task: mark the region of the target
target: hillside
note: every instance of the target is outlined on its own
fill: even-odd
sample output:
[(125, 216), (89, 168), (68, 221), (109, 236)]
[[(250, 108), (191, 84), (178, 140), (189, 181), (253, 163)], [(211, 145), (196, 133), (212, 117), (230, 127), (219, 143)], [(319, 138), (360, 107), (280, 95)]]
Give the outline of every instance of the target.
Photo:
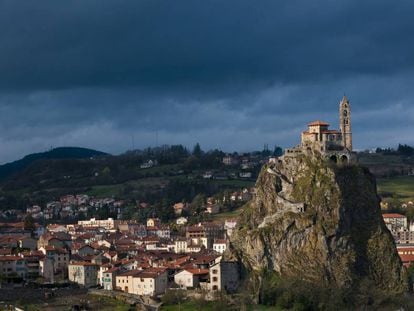
[[(32, 204), (43, 204), (67, 194), (82, 193), (97, 197), (113, 197), (133, 201), (137, 200), (156, 203), (165, 198), (169, 201), (191, 201), (199, 192), (210, 196), (223, 191), (238, 190), (245, 187), (252, 187), (260, 169), (259, 161), (263, 161), (265, 156), (251, 153), (251, 156), (257, 164), (251, 170), (253, 174), (252, 178), (238, 178), (240, 166), (225, 166), (222, 162), (224, 153), (220, 151), (213, 151), (194, 156), (181, 146), (171, 146), (140, 151), (130, 152), (117, 156), (108, 155), (98, 151), (80, 148), (58, 148), (48, 152), (30, 155), (18, 161), (0, 166), (0, 209), (16, 208), (23, 209)], [(405, 165), (405, 169), (401, 173), (406, 173), (410, 168), (409, 158), (398, 155), (389, 155), (361, 153), (359, 157), (362, 163), (377, 172), (384, 172), (393, 177), (379, 178), (380, 195), (390, 196), (390, 191), (395, 191), (395, 196), (407, 198), (410, 188), (407, 178), (398, 177), (396, 168)], [(143, 169), (139, 166), (150, 159), (156, 160), (159, 165)], [(207, 170), (220, 178), (204, 179), (203, 175)], [(400, 196), (398, 189), (405, 190)]]
[(26, 156), (19, 160), (8, 163), (0, 166), (0, 181), (4, 180), (9, 177), (20, 172), (21, 172), (32, 164), (37, 161), (49, 159), (80, 159), (103, 156), (108, 155), (102, 152), (90, 149), (77, 147), (59, 147), (46, 152), (38, 153), (31, 154)]
[[(203, 153), (199, 158), (171, 147), (161, 151), (151, 152), (131, 152), (117, 156), (105, 156), (81, 158), (48, 158), (38, 159), (4, 179), (0, 183), (0, 209), (18, 208), (23, 209), (33, 204), (45, 204), (67, 194), (85, 194), (99, 198), (108, 197), (113, 197), (131, 202), (142, 201), (154, 204), (166, 200), (170, 203), (184, 200), (190, 203), (197, 194), (212, 196), (219, 192), (235, 190), (253, 186), (259, 167), (252, 168), (253, 178), (238, 178), (239, 167), (226, 167), (222, 162), (223, 153), (219, 152)], [(151, 159), (156, 160), (157, 165), (142, 169), (141, 165)], [(202, 178), (206, 170), (219, 177)]]

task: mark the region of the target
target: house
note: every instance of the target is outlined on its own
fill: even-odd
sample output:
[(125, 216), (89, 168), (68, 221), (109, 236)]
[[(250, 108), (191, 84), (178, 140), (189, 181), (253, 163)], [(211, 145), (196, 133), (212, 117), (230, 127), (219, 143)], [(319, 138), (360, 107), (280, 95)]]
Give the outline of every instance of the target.
[(403, 244), (413, 244), (414, 242), (414, 231), (413, 231), (403, 230), (405, 231), (397, 231), (394, 237), (396, 238), (396, 243)]
[(7, 278), (8, 277), (16, 276), (16, 275), (22, 278), (26, 278), (27, 272), (26, 262), (25, 259), (18, 256), (0, 256), (0, 275)]
[(165, 293), (167, 288), (168, 276), (166, 268), (149, 268), (144, 270), (133, 276), (133, 284), (132, 282), (133, 289), (132, 293), (137, 295), (156, 296)]
[(197, 253), (201, 251), (202, 249), (202, 245), (198, 244), (188, 244), (187, 247), (187, 252), (192, 253)]
[(140, 167), (142, 169), (150, 168), (155, 166), (158, 165), (158, 161), (156, 160), (148, 160), (148, 161), (141, 164)]
[(232, 166), (237, 165), (240, 163), (239, 159), (236, 157), (234, 157), (230, 155), (225, 155), (227, 156), (223, 157), (222, 161), (224, 165), (228, 166)]
[(161, 238), (168, 239), (170, 239), (171, 231), (169, 226), (167, 225), (160, 225), (158, 228), (157, 232), (157, 236)]
[(109, 218), (104, 220), (98, 220), (94, 218), (89, 219), (91, 220), (79, 221), (78, 220), (78, 225), (85, 227), (100, 227), (105, 229), (106, 230), (117, 230), (120, 222), (120, 220), (114, 220), (113, 218)]
[(180, 288), (185, 289), (189, 289), (196, 288), (200, 287), (200, 283), (206, 283), (208, 280), (209, 274), (209, 270), (207, 269), (193, 269), (189, 268), (181, 271), (174, 275), (174, 281)]
[(252, 173), (247, 171), (242, 171), (240, 172), (239, 173), (239, 177), (242, 178), (252, 178)]
[(407, 229), (407, 217), (401, 214), (395, 213), (384, 213), (382, 216), (387, 227), (393, 234), (399, 231), (403, 231)]
[(0, 248), (0, 256), (11, 256), (12, 254), (12, 249), (10, 248)]
[(21, 254), (21, 257), (26, 261), (27, 275), (28, 278), (36, 278), (39, 276), (40, 272), (40, 263), (39, 265), (40, 260), (45, 257), (44, 256), (42, 252), (37, 251), (33, 251), (31, 252), (26, 252)]
[(147, 227), (157, 227), (159, 226), (161, 222), (160, 223), (160, 219), (156, 218), (148, 218), (146, 224)]
[(68, 265), (68, 275), (69, 281), (73, 282), (85, 287), (90, 287), (98, 285), (98, 273), (99, 265), (87, 262), (73, 262)]
[(214, 264), (209, 268), (209, 277), (210, 281), (208, 286), (209, 290), (215, 291), (219, 291), (223, 290), (227, 292), (235, 292), (239, 285), (240, 276), (239, 275), (239, 267), (237, 262), (221, 261)]
[(227, 248), (227, 241), (224, 239), (215, 239), (213, 243), (213, 250), (217, 252), (218, 253), (222, 254)]
[(115, 276), (116, 282), (116, 289), (128, 293), (132, 293), (133, 291), (132, 280), (133, 276), (138, 274), (141, 271), (139, 270), (133, 269), (135, 270), (130, 270), (119, 274)]
[(220, 210), (220, 206), (217, 204), (208, 204), (206, 208), (206, 213), (211, 214), (217, 214)]
[(104, 253), (103, 256), (109, 259), (110, 263), (111, 262), (117, 261), (118, 257), (118, 253), (115, 251), (108, 251)]
[(177, 238), (174, 243), (174, 247), (175, 253), (186, 253), (187, 251), (187, 239), (185, 238)]
[(207, 222), (203, 223), (199, 223), (199, 224), (187, 227), (186, 237), (189, 238), (199, 238), (204, 237), (210, 240), (215, 239), (220, 239), (224, 238), (224, 226), (221, 224), (214, 223), (210, 222)]
[(0, 236), (0, 247), (7, 248), (17, 248), (19, 244), (18, 239), (21, 237), (19, 236), (12, 235), (10, 236)]
[(60, 232), (52, 233), (48, 232), (41, 235), (38, 240), (37, 247), (40, 248), (46, 246), (51, 246), (63, 248), (66, 247), (70, 248), (72, 243), (72, 238), (70, 234), (64, 232)]
[(402, 262), (405, 267), (409, 267), (413, 262), (414, 264), (414, 248), (413, 246), (397, 245), (397, 249), (398, 255), (399, 255)]
[(188, 221), (189, 220), (185, 217), (180, 217), (176, 219), (176, 224), (179, 225), (185, 225)]
[(252, 194), (249, 189), (245, 188), (244, 188), (241, 193), (241, 201), (245, 202), (251, 200), (252, 198)]
[(187, 210), (188, 208), (188, 203), (184, 203), (180, 202), (175, 204), (174, 205), (173, 207), (175, 215), (181, 215), (183, 211), (183, 210)]
[(65, 225), (55, 224), (49, 224), (47, 227), (47, 229), (48, 231), (53, 233), (60, 232), (67, 232), (67, 229)]
[(54, 263), (51, 258), (44, 257), (39, 260), (39, 274), (42, 278), (43, 276), (44, 281), (48, 283), (53, 283), (55, 282), (54, 277), (55, 273), (54, 272)]
[(74, 244), (71, 249), (72, 250), (72, 254), (78, 254), (78, 255), (83, 257), (84, 256), (94, 255), (96, 251), (95, 250), (92, 246), (88, 245)]
[(116, 277), (120, 271), (120, 268), (118, 267), (113, 267), (103, 272), (102, 271), (102, 276), (101, 283), (103, 287), (103, 289), (108, 290), (112, 290), (116, 289)]
[(47, 259), (50, 259), (53, 264), (53, 271), (56, 272), (60, 272), (64, 274), (66, 273), (68, 265), (70, 260), (68, 251), (62, 248), (57, 248), (53, 246), (44, 246), (46, 247), (42, 247), (38, 250), (40, 251), (44, 254)]
[(109, 249), (110, 248), (112, 244), (107, 240), (104, 239), (102, 240), (97, 241), (97, 243), (99, 246), (103, 246)]

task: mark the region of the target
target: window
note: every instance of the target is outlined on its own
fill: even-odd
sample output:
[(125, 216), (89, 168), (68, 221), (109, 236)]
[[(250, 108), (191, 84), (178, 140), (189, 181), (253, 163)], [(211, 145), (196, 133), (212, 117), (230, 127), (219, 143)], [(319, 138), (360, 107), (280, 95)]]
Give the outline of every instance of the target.
[(218, 278), (217, 277), (213, 277), (213, 282), (217, 282), (218, 280)]
[(217, 270), (215, 269), (213, 269), (212, 272), (213, 274), (217, 274)]

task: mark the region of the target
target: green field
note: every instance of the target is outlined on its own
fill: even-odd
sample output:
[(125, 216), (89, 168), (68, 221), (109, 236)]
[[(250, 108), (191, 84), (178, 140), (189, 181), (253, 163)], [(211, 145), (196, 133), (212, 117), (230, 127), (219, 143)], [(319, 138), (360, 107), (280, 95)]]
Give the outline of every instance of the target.
[(400, 165), (404, 163), (403, 158), (399, 155), (392, 155), (374, 154), (362, 153), (358, 155), (358, 157), (359, 163), (363, 165), (394, 165)]
[(213, 221), (223, 221), (226, 219), (231, 219), (236, 218), (240, 215), (243, 210), (244, 205), (230, 212), (225, 212), (213, 215), (212, 218)]
[(377, 180), (378, 186), (378, 190), (379, 194), (392, 194), (395, 198), (409, 200), (414, 200), (414, 176), (397, 176), (399, 177), (383, 178)]

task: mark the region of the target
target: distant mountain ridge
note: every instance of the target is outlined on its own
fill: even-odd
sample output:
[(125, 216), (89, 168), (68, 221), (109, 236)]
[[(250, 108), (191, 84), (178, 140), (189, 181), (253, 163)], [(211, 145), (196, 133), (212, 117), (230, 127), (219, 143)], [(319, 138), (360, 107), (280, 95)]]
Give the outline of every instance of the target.
[(2, 165), (0, 165), (0, 180), (3, 180), (12, 175), (23, 170), (29, 166), (36, 161), (40, 160), (49, 159), (80, 159), (93, 157), (104, 156), (109, 155), (103, 152), (91, 149), (78, 147), (59, 147), (45, 152), (35, 153), (27, 155), (21, 159)]

